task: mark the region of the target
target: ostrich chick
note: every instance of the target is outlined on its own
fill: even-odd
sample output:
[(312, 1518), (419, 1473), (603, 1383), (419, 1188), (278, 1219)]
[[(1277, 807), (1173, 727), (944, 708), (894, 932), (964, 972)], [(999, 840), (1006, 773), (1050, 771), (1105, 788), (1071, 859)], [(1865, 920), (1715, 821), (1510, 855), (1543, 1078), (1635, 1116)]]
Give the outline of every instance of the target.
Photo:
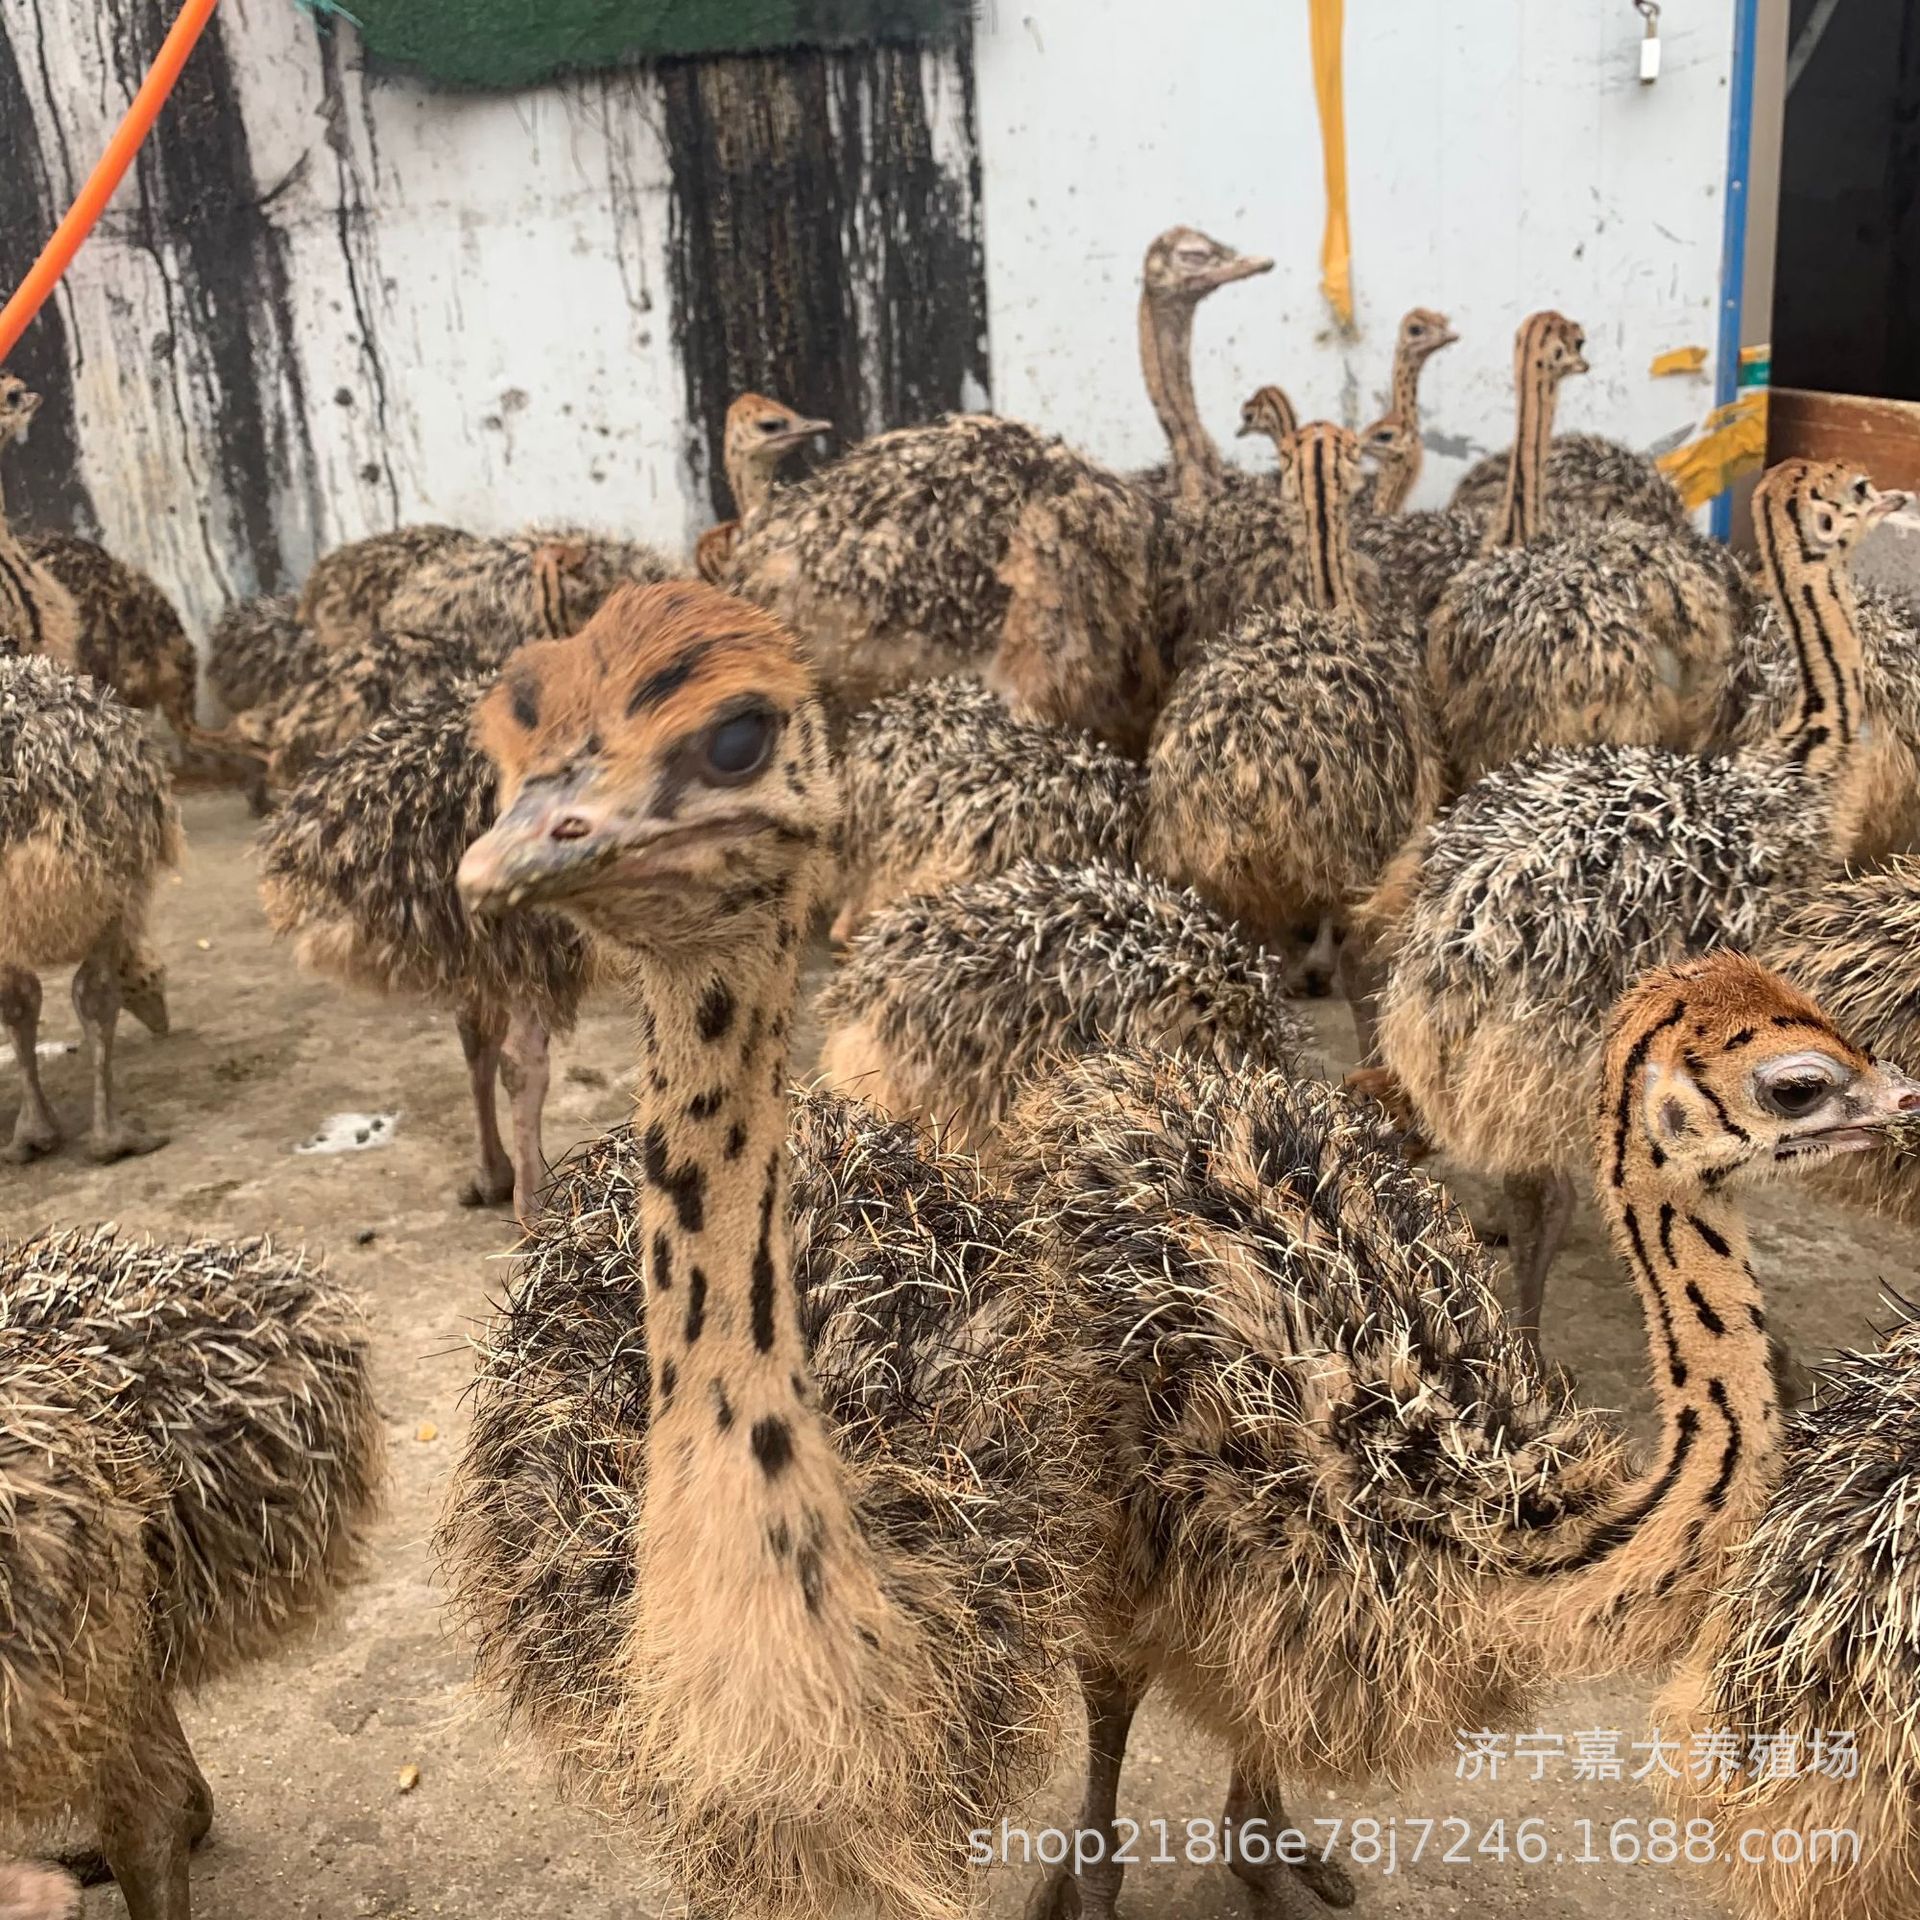
[[(1359, 455), (1351, 432), (1315, 423), (1288, 442), (1280, 476), (1297, 552), (1311, 557), (1308, 604), (1251, 614), (1181, 674), (1159, 718), (1147, 762), (1147, 812), (1141, 840), (1142, 864), (1192, 887), (1269, 945), (1314, 938), (1323, 919), (1341, 919), (1415, 828), (1430, 818), (1441, 798), (1441, 768), (1416, 655), (1407, 635), (1391, 621), (1374, 622), (1359, 603), (1347, 536), (1349, 505), (1359, 479)], [(1364, 1051), (1370, 1051), (1366, 990), (1355, 982), (1353, 996)]]
[[(488, 1205), (514, 1198), (523, 1219), (532, 1219), (545, 1170), (541, 1131), (551, 1035), (571, 1030), (589, 974), (585, 942), (568, 922), (538, 911), (478, 923), (465, 909), (454, 886), (461, 855), (494, 818), (494, 771), (470, 740), (470, 712), (487, 682), (475, 679), (428, 687), (317, 764), (289, 795), (261, 836), (261, 892), (274, 933), (293, 939), (300, 964), (355, 988), (418, 998), (453, 1014), (467, 1062), (478, 1138), (478, 1169), (457, 1195), (462, 1205)], [(499, 1135), (495, 1082), (505, 1079), (512, 1105), (512, 1154)]]
[(20, 1163), (51, 1150), (63, 1136), (42, 1087), (37, 1050), (42, 969), (73, 965), (72, 999), (88, 1043), (93, 1089), (90, 1154), (103, 1162), (152, 1151), (166, 1142), (117, 1113), (113, 1076), (113, 1046), (125, 978), (141, 973), (140, 942), (153, 886), (161, 869), (178, 863), (181, 833), (165, 766), (137, 716), (96, 682), (40, 655), (0, 658), (0, 1009), (20, 1071), (22, 1098), (13, 1133), (0, 1158)]
[(1914, 1535), (1920, 1497), (1920, 1321), (1904, 1306), (1896, 1328), (1876, 1351), (1843, 1353), (1822, 1363), (1815, 1404), (1788, 1427), (1780, 1480), (1709, 1610), (1693, 1650), (1658, 1707), (1659, 1725), (1683, 1739), (1724, 1729), (1736, 1734), (1742, 1754), (1786, 1751), (1797, 1765), (1701, 1774), (1660, 1783), (1685, 1817), (1711, 1819), (1721, 1834), (1795, 1834), (1805, 1843), (1797, 1859), (1724, 1844), (1717, 1855), (1722, 1884), (1741, 1920), (1822, 1920), (1837, 1914), (1908, 1920), (1920, 1913), (1920, 1765), (1911, 1735), (1920, 1597)]
[(828, 874), (837, 795), (811, 672), (791, 634), (750, 605), (690, 584), (620, 592), (576, 639), (528, 646), (479, 710), (478, 732), (500, 773), (503, 813), (462, 862), (461, 890), (481, 910), (519, 902), (566, 913), (618, 952), (640, 1028), (639, 1106), (631, 1131), (608, 1136), (562, 1175), (494, 1336), (445, 1532), (455, 1594), (479, 1637), (481, 1669), (578, 1782), (649, 1833), (693, 1909), (775, 1920), (819, 1920), (846, 1907), (906, 1920), (956, 1920), (968, 1907), (967, 1831), (1000, 1818), (1052, 1760), (1058, 1694), (1092, 1548), (1089, 1451), (1077, 1422), (1091, 1388), (1015, 1210), (982, 1191), (977, 1168), (854, 1106), (785, 1092), (803, 927)]
[[(1689, 524), (1688, 508), (1674, 485), (1649, 457), (1594, 434), (1555, 435), (1544, 449), (1547, 527), (1556, 532), (1570, 532), (1616, 516), (1658, 529), (1681, 530)], [(1511, 458), (1510, 449), (1483, 455), (1457, 483), (1448, 508), (1485, 520), (1498, 515)]]
[(1554, 391), (1567, 373), (1586, 371), (1582, 330), (1556, 313), (1531, 316), (1515, 341), (1516, 385), (1533, 400), (1523, 405), (1501, 512), (1489, 527), (1485, 552), (1453, 577), (1428, 620), (1428, 663), (1443, 737), (1459, 787), (1540, 747), (1616, 743), (1693, 747), (1701, 744), (1721, 700), (1748, 611), (1748, 594), (1725, 550), (1688, 533), (1619, 519), (1551, 533), (1543, 514), (1551, 483), (1544, 456)]
[(1243, 404), (1236, 437), (1264, 436), (1272, 442), (1277, 456), (1284, 457), (1287, 443), (1298, 429), (1297, 415), (1289, 397), (1279, 386), (1268, 384), (1256, 389)]
[[(71, 667), (78, 664), (79, 614), (71, 594), (49, 570), (37, 563), (11, 529), (0, 506), (0, 653), (43, 654)], [(0, 448), (25, 437), (41, 398), (16, 377), (0, 372)]]
[(765, 505), (773, 490), (775, 476), (786, 456), (817, 436), (832, 431), (831, 421), (807, 419), (778, 402), (752, 392), (739, 396), (728, 409), (723, 438), (723, 462), (737, 517), (705, 530), (696, 545), (696, 569), (707, 582), (718, 585), (725, 577), (742, 521)]
[(243, 714), (259, 707), (278, 704), (323, 677), (329, 657), (299, 619), (293, 596), (256, 596), (229, 605), (209, 635), (207, 673), (212, 692), (230, 714)]
[[(1494, 1300), (1492, 1264), (1442, 1190), (1405, 1165), (1383, 1129), (1340, 1093), (1278, 1073), (1228, 1072), (1166, 1053), (1090, 1053), (1034, 1085), (1010, 1120), (1011, 1172), (1065, 1275), (1107, 1402), (1097, 1413), (1117, 1516), (1106, 1587), (1090, 1589), (1089, 1778), (1077, 1830), (1107, 1837), (1099, 1864), (1059, 1874), (1034, 1912), (1108, 1920), (1120, 1885), (1113, 1812), (1131, 1716), (1152, 1682), (1225, 1743), (1236, 1761), (1224, 1825), (1286, 1829), (1276, 1784), (1301, 1773), (1337, 1784), (1400, 1776), (1452, 1749), (1458, 1729), (1532, 1724), (1543, 1690), (1571, 1672), (1663, 1667), (1682, 1650), (1774, 1485), (1781, 1417), (1742, 1207), (1745, 1192), (1784, 1171), (1809, 1169), (1920, 1107), (1920, 1084), (1858, 1052), (1805, 998), (1748, 960), (1722, 954), (1644, 975), (1608, 1018), (1589, 1142), (1619, 1253), (1640, 1295), (1662, 1436), (1652, 1457), (1637, 1465), (1613, 1425), (1552, 1386)], [(1316, 1887), (1238, 1847), (1227, 1856), (1271, 1912), (1298, 1916)]]
[(1390, 451), (1376, 437), (1385, 420), (1362, 436), (1363, 450), (1381, 451), (1382, 462), (1363, 488), (1357, 504), (1361, 513), (1388, 517), (1401, 512), (1419, 479), (1423, 461), (1418, 393), (1419, 381), (1428, 359), (1459, 340), (1446, 315), (1430, 309), (1413, 308), (1402, 317), (1396, 341), (1387, 419), (1400, 424)]
[(889, 695), (855, 716), (841, 745), (843, 811), (841, 907), (832, 932), (836, 942), (849, 940), (865, 916), (903, 895), (936, 892), (969, 879), (984, 878), (1028, 857), (1064, 867), (1102, 860), (1131, 865), (1145, 807), (1141, 768), (1089, 734), (1016, 718), (981, 682), (955, 675)]
[(478, 544), (476, 537), (453, 527), (431, 524), (405, 526), (344, 544), (316, 560), (302, 585), (295, 608), (296, 618), (327, 654), (348, 649), (369, 639), (389, 599), (420, 566)]
[(1285, 967), (1188, 891), (1108, 862), (1065, 868), (1021, 860), (995, 876), (899, 901), (870, 918), (820, 997), (821, 1073), (828, 1085), (903, 1117), (939, 1125), (949, 1146), (988, 1154), (1022, 1083), (1062, 1057), (1110, 1044), (1164, 1047), (1214, 1061), (1293, 1064), (1306, 1049), (1307, 1035), (1285, 999)]
[(1437, 1145), (1467, 1167), (1510, 1180), (1518, 1210), (1519, 1323), (1536, 1332), (1547, 1272), (1567, 1227), (1605, 1010), (1640, 968), (1718, 944), (1757, 951), (1789, 910), (1827, 879), (1850, 843), (1858, 806), (1859, 641), (1844, 556), (1869, 528), (1905, 502), (1832, 463), (1788, 462), (1765, 475), (1753, 503), (1768, 591), (1794, 635), (1803, 678), (1800, 703), (1766, 745), (1723, 760), (1635, 746), (1545, 752), (1487, 776), (1466, 792), (1395, 865), (1362, 915), (1363, 930), (1391, 956), (1380, 1026), (1384, 1057)]
[(0, 1820), (17, 1829), (76, 1814), (96, 1825), (101, 1853), (135, 1920), (189, 1920), (188, 1853), (210, 1828), (213, 1803), (176, 1716), (175, 1699), (285, 1644), (324, 1610), (358, 1560), (382, 1474), (383, 1431), (368, 1380), (366, 1329), (355, 1304), (323, 1276), (262, 1242), (156, 1245), (101, 1230), (39, 1236), (0, 1247), (0, 1622), (0, 1688), (8, 1735), (0, 1747)]

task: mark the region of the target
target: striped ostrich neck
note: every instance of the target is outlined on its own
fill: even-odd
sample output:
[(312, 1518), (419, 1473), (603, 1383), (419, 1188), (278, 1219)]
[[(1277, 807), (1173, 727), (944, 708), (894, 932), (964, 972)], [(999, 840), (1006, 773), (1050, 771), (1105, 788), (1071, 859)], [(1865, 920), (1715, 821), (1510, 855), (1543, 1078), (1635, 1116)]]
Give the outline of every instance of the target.
[(724, 463), (730, 490), (734, 499), (736, 518), (742, 520), (763, 506), (771, 496), (780, 456), (788, 450), (788, 443), (782, 443), (770, 458), (766, 450), (750, 446), (742, 447), (730, 443), (726, 446)]
[(1143, 377), (1157, 417), (1169, 443), (1176, 493), (1184, 505), (1199, 505), (1223, 475), (1222, 458), (1199, 413), (1192, 380), (1192, 336), (1195, 302), (1167, 297), (1157, 298), (1144, 289), (1139, 304), (1138, 325)]
[(1515, 354), (1516, 425), (1500, 512), (1490, 525), (1481, 550), (1488, 551), (1528, 544), (1543, 531), (1546, 463), (1556, 411), (1558, 380), (1551, 371), (1534, 363), (1530, 336), (1524, 334)]
[(1285, 471), (1289, 504), (1293, 506), (1309, 605), (1324, 613), (1340, 613), (1358, 619), (1362, 613), (1354, 579), (1348, 530), (1349, 512), (1348, 486), (1353, 476), (1331, 437), (1309, 429), (1293, 438)]
[(1679, 1176), (1643, 1123), (1637, 1088), (1652, 1040), (1688, 1018), (1684, 999), (1632, 1048), (1605, 1108), (1615, 1116), (1612, 1141), (1601, 1170), (1601, 1190), (1618, 1252), (1632, 1274), (1642, 1305), (1663, 1432), (1653, 1464), (1624, 1483), (1614, 1496), (1555, 1535), (1553, 1554), (1530, 1569), (1534, 1577), (1552, 1577), (1554, 1627), (1603, 1652), (1622, 1630), (1647, 1640), (1669, 1633), (1676, 1653), (1701, 1605), (1724, 1572), (1725, 1554), (1747, 1535), (1777, 1476), (1781, 1413), (1759, 1288), (1751, 1268), (1746, 1223), (1739, 1207), (1691, 1175)]
[(1754, 497), (1754, 526), (1760, 560), (1768, 590), (1793, 649), (1800, 680), (1799, 697), (1774, 734), (1770, 745), (1773, 756), (1817, 778), (1836, 779), (1845, 770), (1863, 715), (1862, 662), (1857, 603), (1844, 564), (1835, 557), (1810, 555), (1800, 538), (1792, 489), (1761, 487)]

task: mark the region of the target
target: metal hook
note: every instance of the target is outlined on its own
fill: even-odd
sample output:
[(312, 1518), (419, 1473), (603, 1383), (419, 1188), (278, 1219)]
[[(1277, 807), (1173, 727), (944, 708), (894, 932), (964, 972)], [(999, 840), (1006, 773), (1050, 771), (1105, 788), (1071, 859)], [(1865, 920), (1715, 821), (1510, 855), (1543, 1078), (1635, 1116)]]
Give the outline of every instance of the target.
[(1660, 7), (1656, 0), (1633, 0), (1634, 9), (1647, 21), (1649, 33), (1657, 32), (1660, 11)]

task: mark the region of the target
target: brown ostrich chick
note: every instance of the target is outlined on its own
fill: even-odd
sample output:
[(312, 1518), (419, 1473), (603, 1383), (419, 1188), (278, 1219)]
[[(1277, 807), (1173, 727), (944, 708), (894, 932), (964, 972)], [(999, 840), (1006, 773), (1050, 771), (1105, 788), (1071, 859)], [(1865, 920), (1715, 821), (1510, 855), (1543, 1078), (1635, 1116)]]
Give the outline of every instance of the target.
[[(1361, 473), (1356, 438), (1344, 429), (1315, 422), (1287, 442), (1280, 477), (1295, 552), (1312, 558), (1307, 604), (1252, 613), (1182, 673), (1162, 711), (1148, 756), (1146, 820), (1139, 845), (1142, 865), (1192, 887), (1276, 950), (1317, 937), (1322, 920), (1343, 921), (1349, 904), (1366, 891), (1409, 834), (1431, 817), (1441, 798), (1441, 768), (1417, 654), (1403, 628), (1368, 616), (1356, 588), (1347, 534), (1350, 503)], [(1364, 1051), (1370, 1048), (1369, 1000), (1363, 985), (1352, 983)]]
[(1403, 317), (1398, 331), (1392, 370), (1388, 417), (1401, 423), (1406, 441), (1397, 447), (1391, 465), (1384, 461), (1363, 490), (1359, 503), (1360, 511), (1378, 516), (1400, 513), (1419, 478), (1422, 462), (1418, 390), (1420, 378), (1428, 359), (1459, 340), (1447, 316), (1432, 309), (1412, 308)]
[(742, 522), (765, 505), (772, 492), (777, 471), (786, 457), (815, 437), (832, 431), (832, 422), (805, 418), (781, 403), (752, 392), (739, 396), (728, 409), (723, 440), (723, 459), (736, 517), (706, 530), (700, 537), (695, 550), (696, 571), (712, 585), (723, 581)]
[[(1275, 1072), (1228, 1071), (1159, 1051), (1090, 1052), (1034, 1085), (1010, 1121), (1014, 1176), (1067, 1280), (1109, 1400), (1097, 1420), (1118, 1514), (1105, 1587), (1090, 1587), (1089, 1776), (1078, 1831), (1107, 1837), (1105, 1857), (1060, 1871), (1033, 1912), (1108, 1920), (1119, 1888), (1114, 1805), (1132, 1714), (1158, 1683), (1235, 1757), (1224, 1825), (1285, 1830), (1279, 1783), (1300, 1776), (1342, 1784), (1402, 1774), (1451, 1750), (1461, 1728), (1528, 1726), (1546, 1687), (1574, 1672), (1662, 1668), (1686, 1647), (1778, 1479), (1782, 1421), (1742, 1205), (1752, 1188), (1858, 1148), (1920, 1109), (1920, 1083), (1860, 1052), (1814, 1004), (1749, 960), (1723, 953), (1643, 975), (1607, 1015), (1588, 1143), (1618, 1253), (1640, 1298), (1662, 1434), (1640, 1463), (1614, 1425), (1551, 1381), (1495, 1301), (1492, 1264), (1443, 1190), (1408, 1168), (1380, 1125), (1336, 1091)], [(1349, 1893), (1316, 1859), (1296, 1870), (1246, 1848), (1227, 1855), (1266, 1913), (1293, 1920)]]
[(563, 1173), (494, 1337), (446, 1533), (456, 1597), (478, 1635), (481, 1667), (577, 1783), (648, 1834), (692, 1908), (755, 1920), (816, 1920), (855, 1910), (894, 1920), (959, 1920), (970, 1902), (967, 1833), (1010, 1809), (1048, 1765), (1093, 1535), (1090, 1452), (1079, 1437), (1087, 1369), (1065, 1340), (1060, 1293), (1022, 1253), (1022, 1217), (981, 1185), (977, 1167), (848, 1102), (790, 1100), (786, 1084), (804, 927), (830, 871), (837, 793), (812, 673), (793, 636), (759, 610), (695, 582), (620, 592), (575, 639), (529, 645), (479, 711), (478, 734), (499, 772), (503, 811), (462, 861), (461, 891), (480, 911), (560, 911), (619, 954), (640, 1048), (636, 1117)]
[[(40, 653), (70, 666), (78, 665), (79, 615), (71, 594), (49, 570), (37, 563), (11, 529), (0, 504), (0, 653)], [(16, 377), (0, 372), (0, 447), (25, 436), (41, 399)]]
[(478, 543), (475, 536), (449, 526), (417, 523), (342, 544), (316, 561), (304, 580), (295, 607), (296, 618), (325, 653), (349, 648), (368, 640), (389, 599), (422, 566)]
[(42, 1086), (37, 1050), (42, 969), (74, 965), (72, 999), (88, 1044), (93, 1087), (91, 1155), (107, 1161), (152, 1151), (165, 1142), (117, 1112), (113, 1073), (114, 1037), (128, 976), (141, 972), (141, 933), (159, 871), (178, 861), (181, 832), (164, 763), (138, 718), (105, 687), (42, 656), (0, 657), (0, 1010), (19, 1068), (22, 1098), (12, 1137), (0, 1158), (23, 1162), (56, 1147), (63, 1134)]

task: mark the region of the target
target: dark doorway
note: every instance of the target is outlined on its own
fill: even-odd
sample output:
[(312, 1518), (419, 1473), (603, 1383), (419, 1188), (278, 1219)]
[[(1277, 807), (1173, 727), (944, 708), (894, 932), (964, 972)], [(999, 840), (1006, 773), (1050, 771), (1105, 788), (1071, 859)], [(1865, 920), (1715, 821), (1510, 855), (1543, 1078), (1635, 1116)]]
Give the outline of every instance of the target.
[(1792, 0), (1773, 329), (1773, 381), (1786, 388), (1920, 401), (1920, 0)]

